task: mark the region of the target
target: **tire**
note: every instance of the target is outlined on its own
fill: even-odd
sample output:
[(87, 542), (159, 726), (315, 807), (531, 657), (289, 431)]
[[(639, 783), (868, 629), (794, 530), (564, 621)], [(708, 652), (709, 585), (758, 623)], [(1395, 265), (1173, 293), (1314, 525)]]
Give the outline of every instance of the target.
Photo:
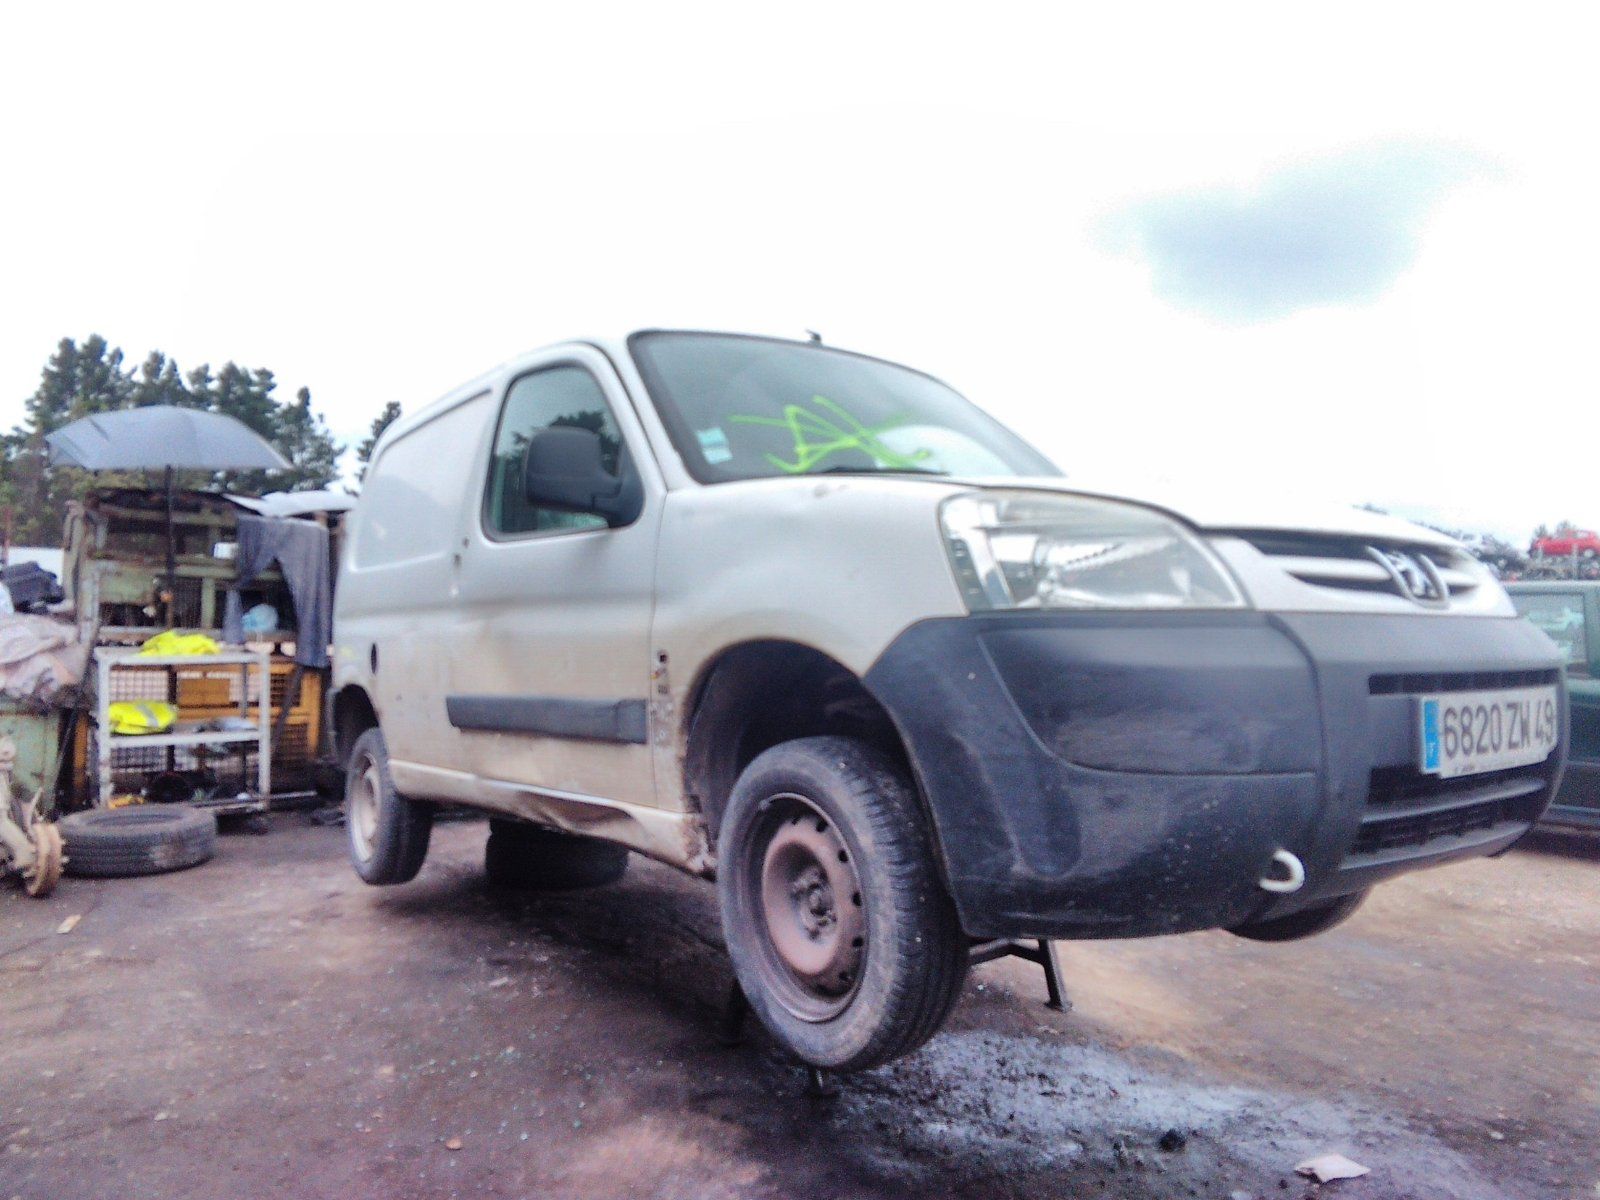
[(1327, 931), (1349, 919), (1366, 899), (1369, 891), (1363, 890), (1278, 918), (1249, 923), (1231, 928), (1229, 932), (1246, 939), (1267, 942), (1287, 942), (1316, 935)]
[(615, 883), (625, 875), (630, 851), (617, 843), (566, 833), (517, 821), (491, 820), (485, 855), (486, 874), (491, 887), (512, 890), (557, 891), (590, 888)]
[(218, 839), (214, 814), (185, 804), (137, 806), (114, 810), (91, 810), (69, 814), (58, 823), (66, 856), (66, 873), (81, 877), (127, 877), (165, 873), (199, 865), (214, 856)]
[(724, 933), (736, 977), (755, 1015), (782, 1046), (805, 1063), (842, 1072), (868, 1069), (914, 1051), (940, 1029), (957, 1001), (967, 971), (969, 943), (939, 876), (932, 836), (910, 778), (884, 753), (852, 738), (820, 736), (791, 741), (764, 751), (743, 770), (727, 803), (718, 840), (718, 887)]
[(418, 874), (427, 853), (433, 819), (432, 806), (403, 797), (394, 789), (385, 741), (379, 728), (369, 728), (355, 741), (346, 771), (345, 802), (349, 855), (356, 872), (368, 884), (381, 886), (409, 882)]
[(1580, 556), (1585, 559), (1592, 559), (1596, 557), (1597, 551), (1592, 547), (1585, 547), (1580, 552)]

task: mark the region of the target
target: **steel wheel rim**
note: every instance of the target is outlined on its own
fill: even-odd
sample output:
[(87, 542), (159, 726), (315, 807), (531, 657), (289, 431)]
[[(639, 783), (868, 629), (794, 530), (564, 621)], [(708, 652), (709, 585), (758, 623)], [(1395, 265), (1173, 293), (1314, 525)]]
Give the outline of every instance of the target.
[(763, 809), (749, 854), (749, 899), (772, 992), (784, 1008), (797, 1018), (815, 1023), (830, 1019), (846, 1009), (859, 987), (868, 950), (865, 907), (853, 856), (835, 823), (808, 800), (792, 793), (772, 797)]
[(360, 858), (366, 861), (372, 857), (377, 834), (381, 788), (378, 764), (370, 757), (365, 757), (361, 771), (352, 779), (347, 809), (346, 819), (350, 829), (352, 841)]

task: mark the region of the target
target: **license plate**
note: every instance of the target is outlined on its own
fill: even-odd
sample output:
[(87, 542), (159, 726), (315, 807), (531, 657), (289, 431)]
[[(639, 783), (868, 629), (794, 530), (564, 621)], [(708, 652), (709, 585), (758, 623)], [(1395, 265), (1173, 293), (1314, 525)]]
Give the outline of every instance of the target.
[(1559, 731), (1557, 696), (1554, 686), (1447, 693), (1418, 698), (1421, 771), (1447, 779), (1543, 762), (1556, 747)]

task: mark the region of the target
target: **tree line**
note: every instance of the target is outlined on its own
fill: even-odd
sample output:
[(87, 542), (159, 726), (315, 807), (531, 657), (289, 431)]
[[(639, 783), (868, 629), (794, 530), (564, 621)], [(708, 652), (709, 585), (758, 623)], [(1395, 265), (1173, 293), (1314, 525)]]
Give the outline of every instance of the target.
[[(13, 541), (20, 544), (60, 545), (67, 504), (94, 486), (143, 486), (155, 482), (139, 472), (90, 472), (50, 464), (45, 435), (81, 417), (121, 409), (163, 405), (202, 409), (236, 418), (272, 444), (291, 465), (283, 471), (180, 472), (180, 486), (253, 494), (283, 490), (310, 490), (327, 487), (339, 477), (339, 460), (345, 448), (333, 438), (321, 414), (313, 410), (310, 390), (302, 386), (291, 400), (277, 397), (277, 381), (270, 369), (242, 367), (230, 361), (215, 372), (205, 363), (185, 373), (165, 352), (152, 351), (136, 369), (125, 364), (124, 352), (96, 333), (80, 342), (64, 337), (43, 368), (38, 387), (26, 402), (24, 420), (8, 434), (0, 434), (0, 507), (11, 511)], [(391, 403), (373, 424), (373, 435), (358, 448), (358, 458), (364, 463), (383, 428), (398, 415), (399, 406)]]

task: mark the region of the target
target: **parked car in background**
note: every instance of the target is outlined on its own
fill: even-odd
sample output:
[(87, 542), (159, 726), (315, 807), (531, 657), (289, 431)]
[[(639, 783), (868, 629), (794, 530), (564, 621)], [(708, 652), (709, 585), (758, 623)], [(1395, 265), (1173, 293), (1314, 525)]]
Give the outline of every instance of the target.
[(1558, 644), (1565, 658), (1571, 727), (1569, 766), (1545, 821), (1600, 828), (1600, 581), (1516, 582), (1505, 585), (1518, 611)]
[(1514, 578), (1528, 566), (1528, 555), (1514, 545), (1495, 535), (1476, 532), (1458, 534), (1458, 540), (1473, 556), (1492, 570), (1498, 578)]
[(861, 1070), (911, 1051), (936, 1032), (957, 1000), (975, 941), (1139, 937), (1215, 928), (1270, 942), (1317, 934), (1350, 916), (1370, 887), (1406, 871), (1507, 849), (1542, 815), (1561, 773), (1565, 719), (1557, 647), (1518, 617), (1497, 580), (1450, 537), (1379, 513), (1288, 501), (1273, 492), (1137, 494), (1067, 479), (1044, 457), (938, 380), (903, 366), (814, 344), (728, 334), (652, 331), (549, 347), (500, 368), (388, 428), (372, 456), (338, 581), (332, 719), (346, 775), (352, 865), (369, 884), (405, 883), (423, 865), (435, 803), (475, 806), (492, 817), (485, 862), (492, 882), (557, 887), (616, 880), (633, 850), (717, 882), (726, 944), (750, 1008), (782, 1045), (813, 1066)]
[(1582, 558), (1594, 558), (1600, 555), (1600, 534), (1586, 530), (1573, 530), (1569, 532), (1537, 538), (1533, 541), (1530, 552), (1534, 555), (1542, 555), (1548, 557), (1567, 557), (1575, 554)]

